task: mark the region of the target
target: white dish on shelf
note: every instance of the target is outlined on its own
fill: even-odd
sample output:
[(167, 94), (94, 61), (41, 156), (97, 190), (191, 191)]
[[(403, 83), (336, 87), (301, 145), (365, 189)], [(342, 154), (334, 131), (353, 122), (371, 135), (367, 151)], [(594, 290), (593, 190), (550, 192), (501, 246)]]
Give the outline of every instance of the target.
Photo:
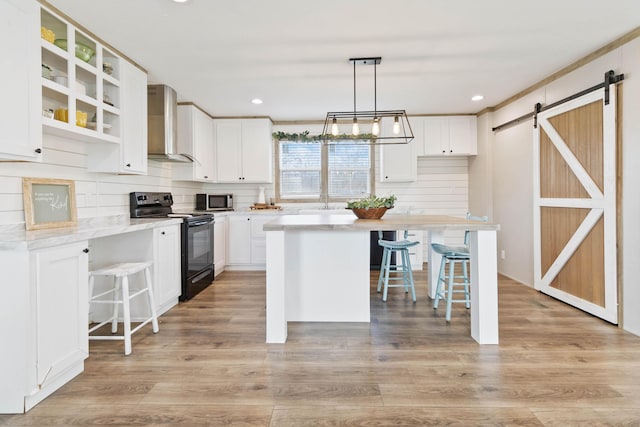
[[(86, 127), (93, 130), (96, 130), (97, 126), (97, 123), (95, 122), (87, 122), (87, 123)], [(112, 125), (111, 124), (103, 123), (103, 128), (104, 130), (111, 129)]]
[(85, 85), (78, 81), (76, 81), (75, 89), (78, 94), (85, 96), (86, 94), (86, 89)]

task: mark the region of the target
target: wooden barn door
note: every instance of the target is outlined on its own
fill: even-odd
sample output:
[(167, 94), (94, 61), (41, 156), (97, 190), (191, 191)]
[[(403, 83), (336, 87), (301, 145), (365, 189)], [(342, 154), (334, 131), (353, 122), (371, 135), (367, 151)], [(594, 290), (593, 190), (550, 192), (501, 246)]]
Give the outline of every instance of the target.
[(616, 223), (616, 133), (615, 89), (611, 91), (609, 105), (603, 104), (604, 91), (601, 89), (538, 114), (538, 125), (534, 132), (534, 271), (536, 289), (610, 322), (617, 323)]

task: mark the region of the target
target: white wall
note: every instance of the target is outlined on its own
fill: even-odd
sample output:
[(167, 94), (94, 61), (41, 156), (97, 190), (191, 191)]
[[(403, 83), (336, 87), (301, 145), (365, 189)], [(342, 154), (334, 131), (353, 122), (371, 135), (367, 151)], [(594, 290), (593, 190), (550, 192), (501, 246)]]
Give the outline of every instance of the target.
[[(397, 210), (410, 209), (421, 211), (426, 214), (464, 216), (469, 209), (469, 158), (452, 156), (434, 157), (418, 157), (417, 162), (417, 182), (385, 183), (379, 181), (381, 155), (377, 151), (375, 168), (376, 174), (375, 193), (380, 196), (385, 196), (393, 194), (397, 196), (396, 206)], [(274, 125), (274, 131), (300, 133), (309, 130), (310, 135), (320, 134), (322, 130), (322, 124)], [(257, 187), (250, 187), (235, 189), (231, 186), (215, 186), (217, 188), (234, 190), (232, 192), (240, 194), (243, 200), (253, 197), (250, 204), (254, 202), (258, 194)], [(461, 244), (463, 237), (463, 233), (449, 232), (445, 235), (445, 242), (453, 244)], [(265, 186), (267, 193), (267, 197), (274, 192), (274, 185)], [(344, 207), (344, 203), (331, 204), (336, 207)], [(282, 206), (291, 207), (295, 204), (286, 204)], [(486, 214), (484, 210), (477, 214), (482, 215)]]
[(87, 160), (87, 143), (75, 141), (45, 134), (43, 144), (43, 163), (17, 162), (0, 162), (0, 225), (15, 224), (24, 224), (24, 216), (22, 194), (22, 177), (34, 177), (70, 179), (75, 181), (78, 212), (78, 219), (101, 216), (122, 215), (129, 215), (129, 204), (128, 193), (132, 191), (173, 191), (175, 202), (175, 211), (182, 209), (192, 209), (195, 205), (195, 193), (201, 191), (202, 185), (188, 182), (172, 182), (171, 177), (171, 164), (159, 162), (150, 161), (147, 176), (109, 174), (88, 172), (86, 168)]
[(493, 222), (492, 189), (492, 163), (493, 157), (485, 154), (490, 152), (490, 130), (491, 126), (489, 113), (478, 117), (477, 121), (478, 133), (478, 152), (484, 155), (475, 156), (469, 157), (469, 212), (477, 216), (487, 216)]
[(604, 73), (609, 70), (625, 74), (625, 82), (619, 86), (622, 97), (622, 146), (621, 161), (622, 191), (621, 222), (622, 238), (619, 244), (619, 261), (622, 290), (621, 294), (623, 314), (621, 322), (626, 330), (640, 335), (640, 288), (636, 285), (640, 272), (640, 263), (636, 260), (640, 250), (640, 193), (637, 189), (637, 184), (640, 180), (640, 140), (640, 81), (634, 78), (636, 74), (640, 74), (640, 40), (636, 39), (493, 113), (486, 114), (479, 118), (480, 123), (488, 122), (490, 126), (479, 125), (479, 140), (488, 142), (479, 144), (479, 155), (470, 168), (470, 178), (472, 182), (484, 173), (484, 168), (474, 163), (482, 158), (493, 167), (492, 184), (485, 189), (473, 186), (472, 208), (486, 198), (492, 200), (493, 220), (501, 225), (501, 230), (498, 234), (498, 251), (505, 249), (506, 258), (499, 261), (499, 272), (528, 285), (533, 286), (532, 162), (533, 148), (532, 119), (495, 133), (490, 128), (532, 111), (535, 103), (549, 104), (603, 81)]
[[(106, 174), (87, 172), (87, 143), (44, 135), (43, 163), (15, 162), (0, 162), (0, 225), (13, 224), (24, 224), (21, 178), (25, 176), (70, 179), (75, 181), (79, 219), (100, 216), (129, 215), (128, 193), (132, 191), (171, 191), (174, 196), (174, 212), (188, 212), (195, 208), (195, 193), (202, 192), (233, 193), (237, 209), (246, 209), (257, 200), (259, 187), (264, 186), (267, 199), (275, 194), (274, 184), (208, 184), (171, 180), (172, 163), (149, 161), (148, 176)], [(381, 183), (376, 181), (376, 193), (381, 195), (394, 194), (398, 197), (397, 209), (409, 208), (420, 210), (427, 214), (442, 214), (462, 216), (468, 211), (468, 161), (466, 157), (447, 157), (440, 158), (418, 158), (418, 181), (409, 183)], [(320, 133), (322, 125), (316, 124), (292, 126), (274, 126), (274, 131), (300, 132), (308, 130), (313, 134)], [(452, 232), (444, 237), (451, 243), (460, 243), (462, 235)], [(376, 157), (376, 177), (380, 168), (379, 153)], [(343, 202), (333, 207), (344, 207)], [(294, 207), (293, 203), (284, 207)]]
[(622, 193), (621, 220), (619, 225), (622, 235), (618, 253), (622, 261), (618, 263), (621, 268), (623, 309), (623, 327), (636, 335), (640, 335), (640, 288), (637, 284), (640, 273), (640, 263), (637, 258), (640, 253), (640, 192), (638, 185), (640, 178), (640, 80), (633, 78), (640, 75), (640, 39), (636, 39), (622, 47), (620, 58), (620, 67), (618, 71), (625, 73), (626, 80), (621, 86), (621, 91), (623, 108), (622, 119), (622, 157), (621, 161)]

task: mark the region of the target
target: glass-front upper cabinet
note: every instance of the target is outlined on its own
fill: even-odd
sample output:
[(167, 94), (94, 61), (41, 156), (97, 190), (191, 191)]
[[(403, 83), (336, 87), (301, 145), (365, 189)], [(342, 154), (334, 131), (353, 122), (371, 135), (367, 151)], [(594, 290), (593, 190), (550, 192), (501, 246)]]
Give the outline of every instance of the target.
[(102, 142), (121, 143), (120, 66), (122, 59), (99, 41), (85, 33), (43, 6), (41, 10), (42, 105), (43, 109), (43, 124), (45, 133), (57, 134), (74, 137), (87, 141), (95, 140)]

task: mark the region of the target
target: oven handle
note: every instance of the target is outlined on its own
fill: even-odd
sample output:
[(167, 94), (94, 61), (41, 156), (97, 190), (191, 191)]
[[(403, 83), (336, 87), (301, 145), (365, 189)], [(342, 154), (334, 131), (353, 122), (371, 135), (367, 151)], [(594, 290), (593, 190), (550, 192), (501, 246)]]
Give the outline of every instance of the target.
[(187, 223), (188, 225), (188, 227), (192, 227), (204, 225), (212, 223), (214, 221), (199, 221), (197, 222), (191, 222)]

